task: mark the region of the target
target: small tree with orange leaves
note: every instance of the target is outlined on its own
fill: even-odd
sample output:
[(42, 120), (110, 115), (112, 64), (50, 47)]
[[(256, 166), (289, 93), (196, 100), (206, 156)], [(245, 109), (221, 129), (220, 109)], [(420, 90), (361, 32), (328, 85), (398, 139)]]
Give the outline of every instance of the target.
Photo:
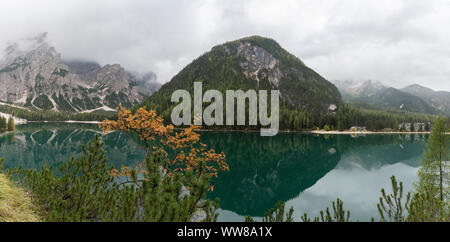
[[(144, 148), (148, 156), (155, 152), (159, 153), (163, 156), (164, 160), (161, 165), (165, 176), (179, 172), (183, 173), (189, 170), (211, 176), (217, 176), (219, 171), (228, 171), (229, 167), (225, 160), (225, 155), (222, 153), (216, 153), (214, 149), (210, 149), (204, 144), (200, 142), (200, 135), (194, 131), (198, 127), (193, 125), (181, 131), (175, 131), (173, 125), (165, 125), (162, 118), (158, 117), (154, 110), (147, 111), (145, 108), (139, 108), (134, 115), (131, 111), (119, 106), (118, 121), (104, 120), (99, 126), (105, 132), (115, 130), (121, 130), (130, 133), (134, 133), (138, 135), (140, 139), (144, 144)], [(201, 161), (205, 164), (200, 170), (198, 166)], [(124, 166), (125, 173), (129, 168)], [(123, 173), (117, 172), (117, 174), (125, 174)]]
[[(139, 166), (134, 168), (126, 167), (122, 167), (121, 171), (117, 170), (111, 171), (113, 175), (123, 180), (123, 184), (133, 184), (145, 187), (143, 184), (148, 184), (152, 176), (161, 176), (160, 180), (162, 184), (169, 184), (176, 183), (181, 184), (184, 190), (188, 195), (183, 196), (184, 202), (176, 201), (179, 199), (174, 199), (174, 202), (178, 204), (177, 216), (185, 214), (175, 221), (182, 221), (188, 218), (193, 219), (198, 212), (203, 212), (201, 219), (212, 220), (216, 219), (215, 209), (219, 207), (217, 201), (214, 203), (205, 199), (207, 192), (213, 190), (214, 186), (209, 186), (210, 177), (217, 176), (219, 171), (228, 171), (229, 167), (225, 160), (225, 155), (222, 153), (216, 153), (213, 149), (209, 149), (205, 144), (201, 143), (199, 134), (195, 132), (196, 126), (192, 126), (183, 130), (176, 131), (172, 125), (165, 125), (162, 119), (156, 115), (156, 111), (140, 108), (134, 113), (120, 106), (117, 121), (107, 120), (103, 121), (100, 126), (105, 132), (115, 130), (120, 130), (130, 133), (137, 134), (143, 143), (148, 157), (145, 164)], [(180, 191), (176, 189), (175, 198), (181, 195)], [(144, 189), (139, 192), (148, 194)], [(139, 197), (146, 197), (141, 194)], [(126, 189), (131, 189), (128, 185)]]

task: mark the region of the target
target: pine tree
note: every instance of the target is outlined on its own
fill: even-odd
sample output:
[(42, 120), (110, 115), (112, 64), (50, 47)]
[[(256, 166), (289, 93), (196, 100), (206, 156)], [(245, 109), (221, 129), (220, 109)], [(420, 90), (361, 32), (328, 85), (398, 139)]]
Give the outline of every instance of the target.
[[(270, 210), (266, 211), (265, 215), (262, 219), (262, 222), (293, 222), (293, 214), (294, 210), (292, 206), (285, 214), (285, 203), (284, 203), (280, 201), (276, 204), (274, 208), (268, 209)], [(255, 222), (255, 219), (248, 215), (245, 219), (246, 222)]]
[(425, 130), (424, 129), (424, 125), (420, 124), (419, 123), (419, 127), (418, 131), (420, 132), (424, 132)]
[(449, 143), (448, 135), (446, 135), (447, 127), (446, 120), (440, 115), (436, 120), (432, 128), (430, 137), (427, 143), (427, 148), (424, 152), (424, 159), (421, 160), (422, 165), (419, 171), (419, 178), (418, 189), (419, 191), (424, 190), (424, 187), (430, 185), (442, 202), (448, 200), (448, 188), (450, 184)]
[(440, 200), (440, 198), (436, 196), (433, 187), (427, 184), (420, 192), (416, 192), (412, 197), (409, 204), (407, 205), (408, 215), (406, 221), (411, 222), (448, 222), (450, 218), (450, 209), (449, 204), (445, 202)]
[(82, 155), (77, 158), (72, 158), (66, 162), (62, 163), (58, 168), (60, 176), (56, 176), (51, 165), (50, 167), (45, 166), (39, 171), (34, 169), (24, 170), (21, 168), (11, 170), (10, 174), (26, 188), (32, 192), (35, 202), (42, 208), (42, 217), (47, 221), (57, 222), (94, 221), (100, 221), (115, 208), (117, 199), (118, 188), (114, 181), (114, 177), (109, 175), (110, 171), (113, 167), (108, 167), (99, 137), (96, 136), (93, 142), (89, 142), (88, 146), (82, 146)]
[(14, 120), (12, 116), (10, 116), (9, 120), (8, 118), (7, 130), (10, 131), (15, 131), (15, 124)]
[(332, 203), (332, 212), (330, 212), (330, 208), (328, 207), (324, 210), (320, 210), (320, 216), (318, 217), (314, 217), (313, 219), (309, 218), (307, 214), (305, 213), (300, 219), (304, 222), (349, 222), (350, 220), (350, 211), (344, 209), (343, 206), (343, 201), (338, 198), (337, 197), (336, 202), (334, 200)]
[(0, 117), (0, 132), (2, 132), (6, 131), (7, 127), (7, 122), (5, 118), (1, 116)]
[(396, 222), (401, 222), (405, 221), (404, 212), (408, 206), (410, 199), (411, 194), (409, 192), (406, 197), (406, 200), (403, 204), (403, 183), (401, 182), (398, 183), (394, 175), (391, 179), (392, 194), (387, 194), (384, 189), (381, 190), (382, 196), (381, 196), (377, 205), (378, 211), (381, 218), (381, 222), (387, 222), (385, 221)]

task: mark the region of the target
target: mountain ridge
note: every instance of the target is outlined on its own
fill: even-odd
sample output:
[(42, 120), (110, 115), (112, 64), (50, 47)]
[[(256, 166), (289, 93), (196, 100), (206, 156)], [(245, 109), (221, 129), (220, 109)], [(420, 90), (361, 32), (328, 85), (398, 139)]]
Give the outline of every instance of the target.
[(367, 107), (381, 109), (389, 111), (405, 111), (429, 114), (439, 114), (440, 110), (437, 109), (418, 96), (392, 87), (387, 86), (378, 81), (367, 80), (363, 82), (355, 84), (353, 81), (333, 81), (338, 87), (343, 97), (344, 101), (361, 104)]
[(399, 89), (403, 91), (419, 97), (421, 98), (430, 105), (439, 110), (448, 116), (450, 116), (450, 92), (446, 91), (436, 91), (430, 88), (425, 87), (417, 84), (413, 84), (408, 86), (401, 89)]
[[(5, 51), (5, 57), (0, 62), (0, 101), (7, 103), (39, 110), (50, 110), (60, 112), (82, 112), (102, 108), (106, 110), (114, 110), (119, 104), (130, 107), (143, 101), (146, 96), (153, 91), (141, 85), (138, 78), (118, 64), (101, 66), (97, 63), (78, 61), (67, 61), (51, 46), (46, 41), (47, 34), (43, 33), (33, 38), (25, 40), (25, 44), (20, 45), (16, 43), (9, 45)], [(156, 80), (156, 75), (152, 75)]]
[(282, 48), (275, 40), (259, 36), (250, 36), (214, 46), (211, 50), (201, 55), (186, 66), (176, 75), (145, 101), (143, 105), (154, 108), (166, 118), (170, 117), (170, 110), (176, 105), (170, 102), (171, 95), (174, 90), (181, 89), (192, 91), (194, 81), (202, 81), (204, 90), (215, 89), (223, 93), (227, 90), (236, 90), (240, 89), (244, 91), (251, 89), (258, 90), (279, 90), (281, 106), (291, 109), (299, 109), (308, 110), (316, 114), (330, 112), (329, 107), (335, 105), (338, 109), (342, 104), (342, 98), (337, 88), (330, 82), (308, 67), (299, 59)]

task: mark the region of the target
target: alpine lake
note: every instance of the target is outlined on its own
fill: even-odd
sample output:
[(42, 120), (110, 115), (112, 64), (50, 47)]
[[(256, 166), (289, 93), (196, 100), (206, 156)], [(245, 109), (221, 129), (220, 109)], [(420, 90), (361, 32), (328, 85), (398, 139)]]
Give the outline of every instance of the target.
[[(279, 201), (286, 202), (287, 208), (294, 207), (294, 218), (298, 221), (305, 212), (310, 217), (316, 216), (338, 198), (344, 201), (344, 208), (351, 211), (350, 220), (355, 221), (370, 221), (371, 217), (378, 218), (377, 203), (381, 193), (381, 187), (390, 191), (390, 177), (394, 175), (403, 182), (405, 191), (411, 190), (418, 179), (417, 174), (428, 134), (408, 134), (324, 135), (296, 132), (282, 132), (272, 137), (261, 137), (259, 132), (218, 131), (201, 131), (201, 141), (218, 152), (224, 151), (231, 171), (220, 173), (212, 182), (215, 186), (214, 191), (207, 196), (212, 199), (220, 198), (219, 221), (244, 221), (245, 216), (261, 217)], [(0, 136), (0, 157), (5, 158), (5, 168), (19, 167), (38, 169), (46, 164), (56, 166), (70, 158), (81, 154), (81, 145), (91, 141), (96, 134), (102, 135), (107, 161), (116, 167), (138, 165), (144, 158), (144, 152), (137, 140), (122, 132), (118, 131), (105, 134), (94, 124), (42, 123), (30, 123), (17, 126), (17, 132)]]

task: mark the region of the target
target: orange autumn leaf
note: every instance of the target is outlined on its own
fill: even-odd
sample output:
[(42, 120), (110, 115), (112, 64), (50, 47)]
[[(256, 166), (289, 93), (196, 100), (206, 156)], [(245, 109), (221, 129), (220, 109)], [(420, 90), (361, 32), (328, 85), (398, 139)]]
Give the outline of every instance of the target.
[[(144, 108), (140, 108), (134, 113), (119, 105), (118, 117), (117, 121), (109, 120), (105, 120), (98, 125), (102, 128), (104, 132), (116, 130), (121, 130), (130, 133), (136, 133), (146, 146), (148, 156), (153, 151), (162, 155), (166, 160), (167, 167), (165, 173), (171, 175), (178, 173), (182, 173), (189, 170), (193, 170), (202, 160), (205, 164), (205, 174), (212, 176), (217, 176), (218, 171), (228, 171), (229, 167), (226, 161), (223, 153), (218, 154), (212, 149), (208, 149), (207, 145), (200, 142), (200, 135), (194, 131), (200, 127), (193, 125), (180, 131), (175, 131), (173, 125), (165, 125), (163, 119), (158, 116), (154, 110), (147, 110)], [(117, 176), (130, 176), (131, 170), (127, 167), (122, 167), (122, 171), (113, 173)], [(151, 145), (158, 139), (162, 147)], [(142, 169), (136, 169), (137, 172), (143, 172)], [(170, 152), (166, 151), (169, 148)]]

